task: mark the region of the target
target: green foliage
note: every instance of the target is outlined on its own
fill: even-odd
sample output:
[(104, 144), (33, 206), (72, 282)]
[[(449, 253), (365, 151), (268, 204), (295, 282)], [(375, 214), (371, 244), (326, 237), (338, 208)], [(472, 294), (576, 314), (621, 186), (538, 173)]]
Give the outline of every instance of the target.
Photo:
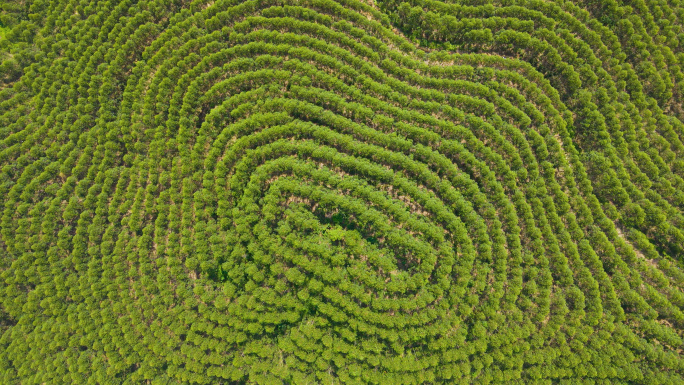
[(677, 1), (637, 0), (625, 5), (616, 1), (468, 0), (423, 0), (169, 1), (5, 1), (0, 8), (0, 383), (222, 384), (627, 383), (684, 383), (684, 130), (683, 9)]

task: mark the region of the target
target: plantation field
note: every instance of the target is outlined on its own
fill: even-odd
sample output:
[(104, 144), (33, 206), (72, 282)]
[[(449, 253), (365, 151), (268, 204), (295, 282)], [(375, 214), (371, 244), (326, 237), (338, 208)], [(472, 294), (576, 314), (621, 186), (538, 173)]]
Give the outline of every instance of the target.
[(0, 384), (684, 384), (684, 4), (679, 0), (158, 0), (84, 1), (8, 0), (0, 4)]

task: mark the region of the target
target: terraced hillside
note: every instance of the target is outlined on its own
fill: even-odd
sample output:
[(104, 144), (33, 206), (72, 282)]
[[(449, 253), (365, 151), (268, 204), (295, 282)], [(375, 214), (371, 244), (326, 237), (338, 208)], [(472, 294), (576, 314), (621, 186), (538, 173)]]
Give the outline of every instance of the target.
[(9, 0), (0, 5), (0, 253), (0, 384), (428, 384), (451, 383), (669, 384), (684, 383), (684, 5), (678, 0), (468, 0), (448, 2), (429, 0), (199, 0), (83, 1)]

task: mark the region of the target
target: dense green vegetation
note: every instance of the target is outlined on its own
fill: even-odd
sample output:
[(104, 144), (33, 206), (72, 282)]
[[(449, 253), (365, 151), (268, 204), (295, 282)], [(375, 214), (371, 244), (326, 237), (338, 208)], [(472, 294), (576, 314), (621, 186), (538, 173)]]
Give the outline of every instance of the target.
[(684, 384), (684, 3), (678, 0), (292, 0), (164, 0), (80, 1), (10, 0), (0, 6), (0, 384), (245, 384), (412, 384), (443, 383)]

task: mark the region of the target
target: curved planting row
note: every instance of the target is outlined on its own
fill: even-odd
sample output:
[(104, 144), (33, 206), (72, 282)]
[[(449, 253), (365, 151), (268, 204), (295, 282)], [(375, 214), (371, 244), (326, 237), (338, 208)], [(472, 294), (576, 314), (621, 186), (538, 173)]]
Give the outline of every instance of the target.
[(650, 0), (621, 5), (615, 2), (511, 0), (490, 2), (307, 0), (284, 2), (272, 0), (171, 1), (11, 3), (13, 25), (0, 45), (6, 76), (0, 77), (0, 281), (0, 376), (2, 383), (227, 383), (291, 384), (324, 383), (420, 384), (425, 383), (684, 383), (684, 270), (684, 125), (680, 3)]

